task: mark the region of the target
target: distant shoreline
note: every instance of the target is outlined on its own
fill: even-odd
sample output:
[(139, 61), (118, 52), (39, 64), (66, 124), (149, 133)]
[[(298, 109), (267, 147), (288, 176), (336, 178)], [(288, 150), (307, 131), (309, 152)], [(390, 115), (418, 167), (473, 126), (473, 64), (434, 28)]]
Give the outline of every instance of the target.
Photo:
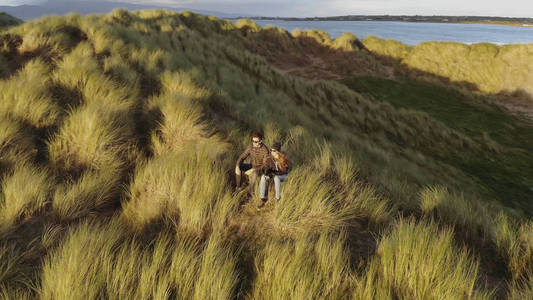
[[(293, 18), (295, 17), (266, 17), (262, 16), (258, 17), (248, 17), (249, 19), (256, 20), (270, 20), (293, 21), (378, 21), (401, 22), (424, 23), (464, 24), (497, 25), (533, 28), (533, 18), (519, 18), (497, 17), (460, 16), (398, 16), (380, 15), (376, 16), (358, 15), (351, 15), (347, 16), (319, 17)], [(240, 18), (231, 18), (235, 20)]]

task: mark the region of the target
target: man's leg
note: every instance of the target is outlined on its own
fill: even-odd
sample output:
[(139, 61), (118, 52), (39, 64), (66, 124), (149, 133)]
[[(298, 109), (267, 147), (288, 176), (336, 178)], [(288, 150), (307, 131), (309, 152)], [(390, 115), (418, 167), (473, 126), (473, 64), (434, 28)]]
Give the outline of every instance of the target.
[(244, 173), (248, 176), (249, 182), (249, 193), (252, 197), (254, 194), (255, 183), (257, 176), (257, 171), (253, 168), (249, 170)]
[(236, 178), (235, 177), (236, 183), (236, 188), (239, 188), (240, 187), (241, 179), (241, 175), (242, 173), (240, 169), (240, 166), (236, 166), (235, 170), (235, 174)]
[(260, 185), (260, 197), (263, 201), (263, 199), (267, 199), (268, 195), (267, 185), (268, 177), (267, 177), (264, 175), (261, 176)]
[(245, 175), (248, 175), (247, 172), (248, 171), (253, 167), (249, 164), (242, 164), (238, 166), (237, 165), (235, 169), (236, 179), (236, 186), (238, 189), (241, 185), (242, 181), (242, 174), (244, 171)]

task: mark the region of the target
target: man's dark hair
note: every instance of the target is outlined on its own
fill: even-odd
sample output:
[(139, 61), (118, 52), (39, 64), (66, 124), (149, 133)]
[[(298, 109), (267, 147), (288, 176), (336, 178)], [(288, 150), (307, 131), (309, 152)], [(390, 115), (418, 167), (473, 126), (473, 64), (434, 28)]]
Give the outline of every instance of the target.
[(274, 143), (272, 147), (271, 148), (271, 149), (275, 149), (277, 151), (281, 151), (281, 143), (279, 142), (275, 142), (277, 143)]
[(253, 132), (251, 135), (252, 140), (254, 138), (259, 138), (261, 140), (263, 139), (263, 135), (260, 133), (256, 131), (257, 132)]

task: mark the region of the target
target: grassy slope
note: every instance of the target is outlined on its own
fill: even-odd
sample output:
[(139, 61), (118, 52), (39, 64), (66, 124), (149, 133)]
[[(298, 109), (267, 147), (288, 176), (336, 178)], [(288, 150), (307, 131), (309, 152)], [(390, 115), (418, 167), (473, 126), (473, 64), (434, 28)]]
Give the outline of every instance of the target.
[[(479, 180), (481, 185), (490, 190), (503, 202), (516, 208), (529, 206), (532, 182), (532, 159), (528, 151), (533, 130), (530, 123), (506, 114), (495, 106), (487, 103), (492, 99), (479, 92), (475, 93), (464, 89), (462, 85), (455, 89), (453, 84), (446, 84), (446, 80), (434, 74), (408, 69), (403, 65), (390, 64), (390, 60), (383, 62), (362, 49), (374, 39), (365, 40), (365, 46), (352, 35), (344, 35), (333, 42), (324, 31), (294, 32), (294, 38), (288, 38), (286, 33), (275, 28), (260, 30), (251, 23), (242, 20), (236, 25), (251, 29), (258, 34), (248, 36), (251, 41), (247, 48), (266, 57), (271, 63), (291, 74), (306, 78), (344, 78), (342, 82), (354, 90), (370, 96), (374, 99), (391, 103), (396, 107), (429, 113), (432, 119), (443, 122), (446, 126), (489, 146), (482, 151), (465, 151), (464, 147), (432, 147), (435, 141), (418, 141), (416, 150), (424, 153), (433, 158), (437, 158)], [(401, 152), (403, 147), (402, 140), (391, 138), (402, 147), (394, 147), (395, 151)], [(393, 41), (382, 41), (385, 49), (395, 49), (389, 45)], [(396, 41), (397, 48), (404, 46), (407, 52), (412, 50)], [(373, 44), (375, 49), (380, 44)], [(422, 82), (420, 78), (429, 80)], [(467, 65), (458, 68), (465, 69)]]
[(511, 93), (522, 89), (531, 95), (533, 91), (531, 81), (533, 74), (530, 68), (523, 65), (530, 66), (533, 62), (533, 44), (516, 44), (499, 46), (491, 43), (480, 43), (469, 45), (452, 42), (424, 42), (412, 47), (393, 40), (384, 40), (371, 36), (364, 39), (363, 44), (370, 50), (379, 55), (390, 57), (411, 68), (444, 77), (453, 82), (468, 84), (485, 93)]
[[(132, 14), (119, 10), (104, 16), (49, 17), (14, 27), (0, 37), (2, 56), (9, 66), (1, 81), (0, 192), (0, 292), (3, 298), (142, 298), (192, 298), (196, 299), (233, 298), (281, 299), (290, 298), (425, 298), (445, 295), (446, 299), (522, 296), (531, 294), (532, 243), (529, 236), (532, 223), (495, 202), (499, 195), (446, 159), (457, 152), (481, 155), (495, 149), (493, 143), (433, 115), (399, 109), (331, 81), (310, 81), (281, 73), (267, 62), (279, 52), (306, 49), (300, 45), (325, 37), (311, 31), (297, 39), (278, 29), (261, 30), (246, 22), (238, 25), (185, 12), (145, 11)], [(253, 129), (264, 130), (268, 144), (280, 139), (296, 165), (283, 191), (284, 202), (257, 213), (253, 203), (237, 208), (244, 195), (232, 192), (232, 170), (235, 159), (248, 142), (247, 134)], [(364, 51), (356, 62), (369, 73), (386, 74), (388, 69)], [(345, 37), (332, 45), (354, 52), (353, 38)], [(259, 42), (279, 43), (269, 56)], [(56, 274), (63, 274), (63, 281), (56, 280)], [(340, 61), (351, 61), (348, 53)]]
[(426, 112), (433, 118), (460, 132), (473, 138), (488, 140), (494, 142), (495, 152), (487, 152), (480, 156), (460, 153), (444, 158), (446, 162), (459, 168), (477, 178), (488, 188), (493, 190), (503, 202), (516, 202), (518, 206), (527, 204), (531, 195), (533, 167), (533, 157), (529, 149), (533, 148), (533, 128), (530, 121), (506, 114), (496, 106), (488, 104), (482, 97), (428, 83), (412, 81), (396, 81), (374, 77), (358, 77), (345, 80), (345, 84), (354, 90), (370, 96), (378, 100), (388, 102), (398, 108), (409, 109)]

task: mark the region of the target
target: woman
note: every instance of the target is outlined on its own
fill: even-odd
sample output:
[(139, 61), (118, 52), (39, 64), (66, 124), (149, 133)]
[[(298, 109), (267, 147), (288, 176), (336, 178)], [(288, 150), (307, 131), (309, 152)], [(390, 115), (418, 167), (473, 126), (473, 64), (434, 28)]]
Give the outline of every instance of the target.
[(260, 185), (260, 192), (261, 202), (259, 208), (263, 207), (268, 199), (267, 194), (267, 183), (270, 179), (274, 179), (275, 189), (276, 201), (279, 202), (281, 197), (281, 183), (287, 179), (289, 170), (291, 166), (291, 162), (284, 153), (281, 152), (281, 143), (278, 142), (274, 144), (270, 152), (271, 156), (270, 164), (270, 168), (266, 172), (261, 178)]

